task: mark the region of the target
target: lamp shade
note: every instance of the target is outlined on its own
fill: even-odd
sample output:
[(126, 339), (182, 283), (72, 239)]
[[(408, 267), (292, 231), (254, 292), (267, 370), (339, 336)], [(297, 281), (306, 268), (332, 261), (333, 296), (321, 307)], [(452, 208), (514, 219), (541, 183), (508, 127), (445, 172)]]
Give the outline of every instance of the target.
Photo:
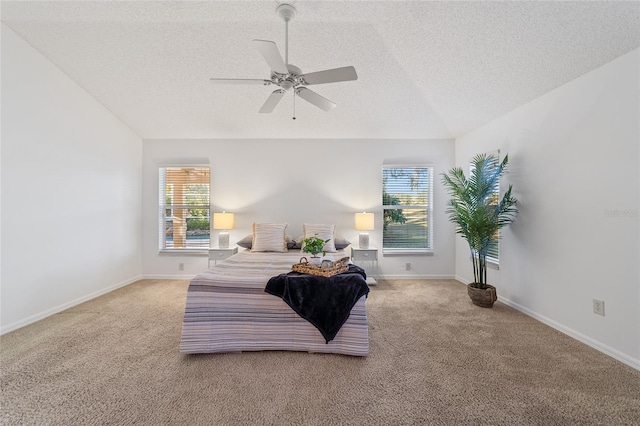
[(214, 213), (213, 222), (213, 229), (225, 230), (234, 229), (234, 213), (229, 213), (223, 212), (221, 213)]
[(355, 230), (367, 231), (374, 230), (374, 213), (369, 213), (364, 212), (362, 213), (355, 213)]

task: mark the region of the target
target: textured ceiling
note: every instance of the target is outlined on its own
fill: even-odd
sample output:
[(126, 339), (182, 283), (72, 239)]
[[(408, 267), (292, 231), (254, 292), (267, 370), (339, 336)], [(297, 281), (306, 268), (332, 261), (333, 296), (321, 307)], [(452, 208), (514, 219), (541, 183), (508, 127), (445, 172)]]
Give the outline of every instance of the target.
[(289, 92), (271, 115), (257, 113), (274, 86), (211, 85), (209, 78), (269, 78), (269, 68), (250, 41), (254, 39), (275, 40), (284, 56), (285, 24), (275, 13), (278, 1), (133, 2), (129, 1), (17, 2), (1, 1), (1, 20), (144, 138), (447, 138), (461, 135), (640, 46), (640, 2), (568, 2), (296, 1), (291, 2), (299, 11), (289, 26), (289, 62), (308, 72), (353, 65), (359, 80), (310, 87), (339, 106), (327, 113), (298, 98), (295, 103), (297, 120), (293, 121), (293, 95)]

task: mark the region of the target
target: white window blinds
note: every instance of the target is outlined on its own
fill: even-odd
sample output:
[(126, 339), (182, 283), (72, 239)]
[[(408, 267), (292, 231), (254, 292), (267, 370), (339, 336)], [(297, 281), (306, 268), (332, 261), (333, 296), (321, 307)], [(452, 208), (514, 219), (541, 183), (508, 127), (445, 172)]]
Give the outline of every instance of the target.
[(426, 166), (383, 166), (383, 191), (382, 195), (383, 213), (383, 252), (422, 252), (431, 251), (433, 247), (432, 214), (433, 168)]
[(209, 167), (159, 167), (159, 250), (207, 249), (210, 245), (210, 174)]

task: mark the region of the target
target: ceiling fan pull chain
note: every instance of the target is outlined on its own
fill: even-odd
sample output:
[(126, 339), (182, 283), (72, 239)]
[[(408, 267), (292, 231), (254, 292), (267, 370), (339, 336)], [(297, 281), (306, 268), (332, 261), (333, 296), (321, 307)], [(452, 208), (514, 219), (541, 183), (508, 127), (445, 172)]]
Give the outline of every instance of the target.
[(295, 120), (296, 120), (295, 104), (296, 92), (294, 89), (293, 94), (293, 115), (292, 119)]

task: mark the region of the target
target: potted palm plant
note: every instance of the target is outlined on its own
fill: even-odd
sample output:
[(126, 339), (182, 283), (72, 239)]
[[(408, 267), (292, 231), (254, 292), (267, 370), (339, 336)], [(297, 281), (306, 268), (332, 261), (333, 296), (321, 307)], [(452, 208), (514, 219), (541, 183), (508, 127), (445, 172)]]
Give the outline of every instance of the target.
[(508, 154), (501, 163), (498, 157), (490, 154), (477, 154), (472, 161), (469, 179), (460, 167), (452, 168), (447, 174), (442, 173), (442, 181), (451, 198), (448, 203), (447, 213), (450, 221), (456, 225), (456, 233), (461, 235), (469, 244), (473, 266), (474, 282), (468, 284), (468, 293), (474, 304), (484, 307), (492, 307), (497, 297), (495, 286), (487, 284), (487, 255), (490, 249), (495, 248), (498, 242), (499, 230), (513, 222), (517, 213), (517, 199), (512, 196), (512, 185), (508, 187), (501, 200), (497, 192), (500, 178), (507, 172)]

